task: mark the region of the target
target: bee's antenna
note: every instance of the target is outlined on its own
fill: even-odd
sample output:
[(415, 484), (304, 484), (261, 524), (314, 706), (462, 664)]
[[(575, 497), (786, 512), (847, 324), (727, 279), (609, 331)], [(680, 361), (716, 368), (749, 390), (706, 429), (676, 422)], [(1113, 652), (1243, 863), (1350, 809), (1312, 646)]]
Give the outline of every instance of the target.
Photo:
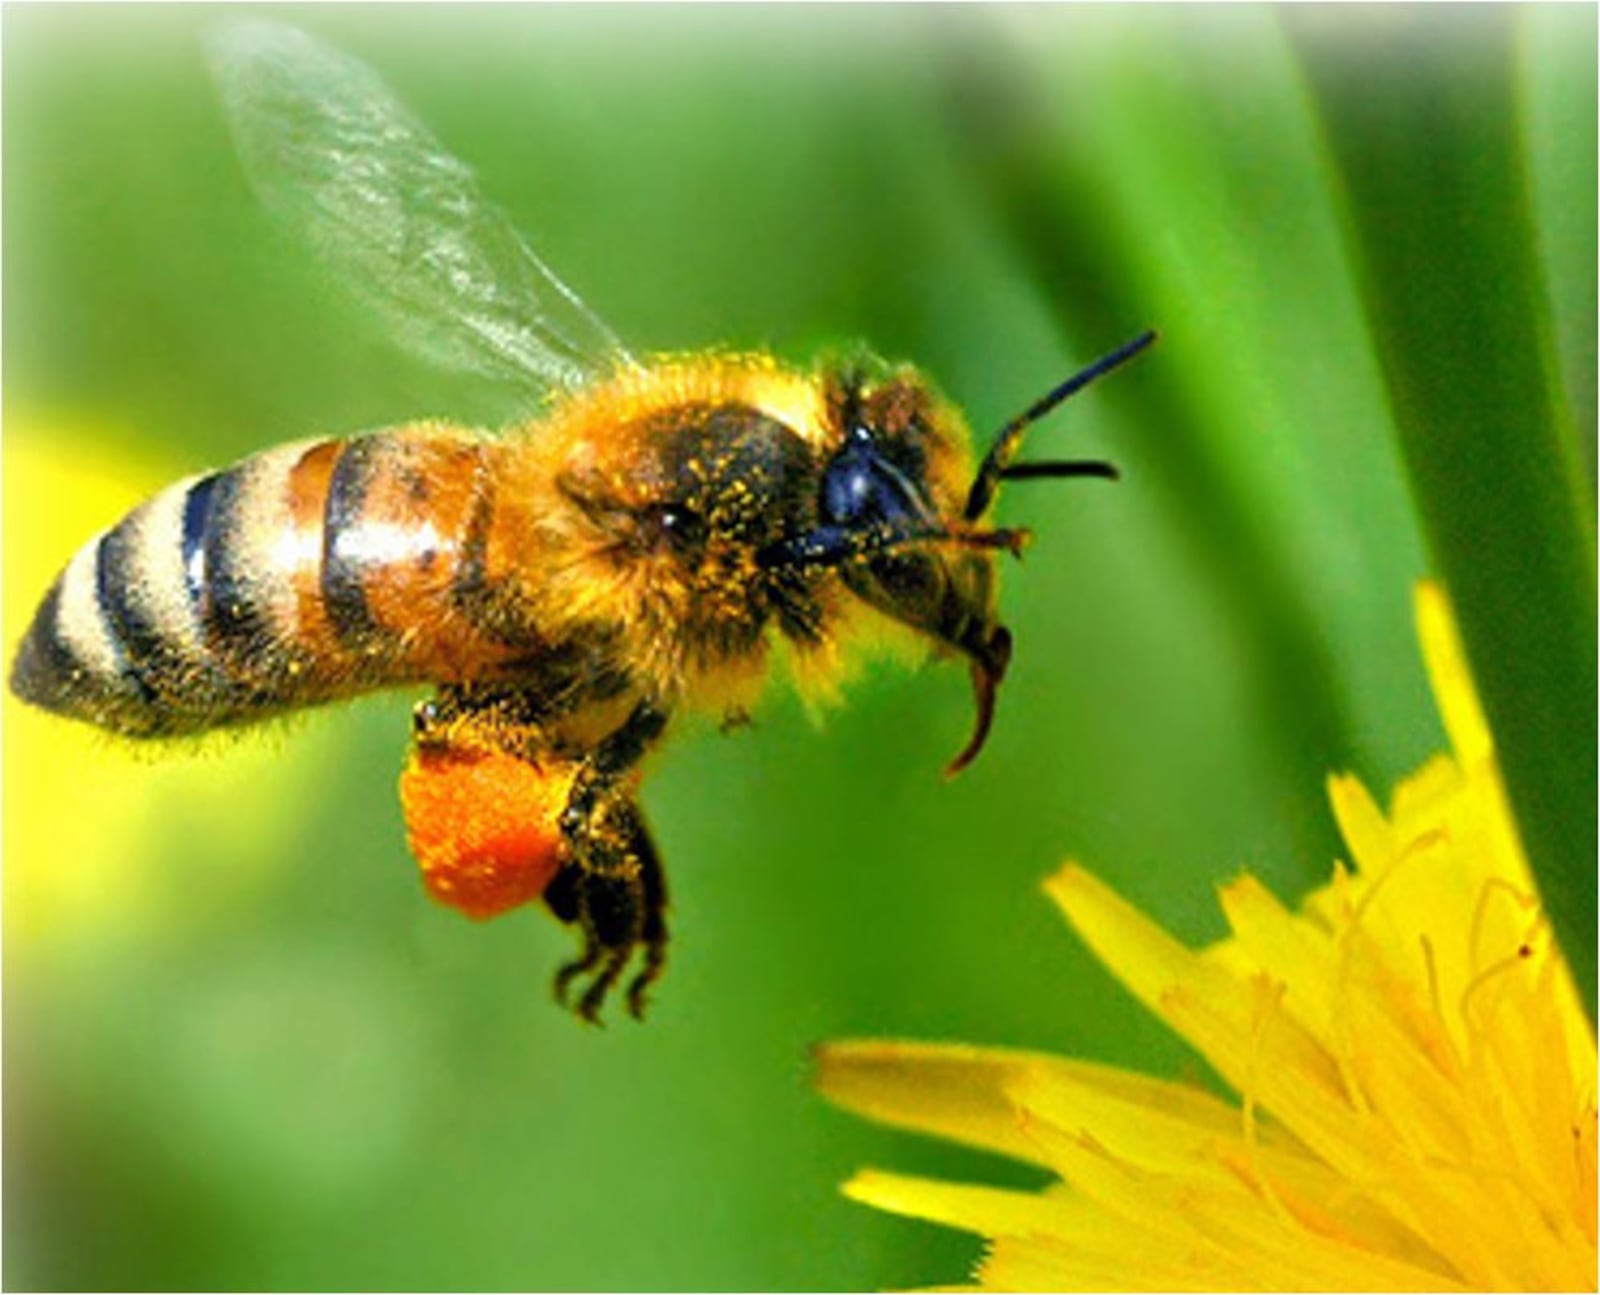
[(1071, 461), (1033, 461), (1009, 465), (999, 471), (998, 476), (1002, 481), (1018, 481), (1040, 479), (1057, 479), (1073, 477), (1094, 477), (1113, 480), (1119, 479), (1120, 473), (1114, 464), (1100, 460), (1075, 460)]
[(1092, 381), (1128, 361), (1155, 341), (1158, 335), (1152, 329), (1091, 364), (1056, 387), (1003, 427), (997, 434), (974, 479), (964, 510), (965, 520), (974, 521), (983, 515), (992, 501), (1000, 481), (1047, 477), (1092, 476), (1115, 479), (1118, 474), (1112, 465), (1098, 461), (1085, 461), (1011, 465), (1027, 428)]

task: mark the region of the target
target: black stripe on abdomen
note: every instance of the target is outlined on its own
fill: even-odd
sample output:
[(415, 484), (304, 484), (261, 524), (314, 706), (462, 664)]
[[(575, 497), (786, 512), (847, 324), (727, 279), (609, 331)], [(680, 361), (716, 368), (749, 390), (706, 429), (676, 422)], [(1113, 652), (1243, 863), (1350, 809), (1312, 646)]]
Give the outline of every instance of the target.
[(99, 606), (127, 662), (142, 684), (166, 731), (184, 732), (209, 727), (243, 700), (240, 688), (214, 660), (205, 640), (191, 567), (198, 540), (193, 533), (202, 529), (213, 477), (171, 487), (134, 512), (101, 539), (96, 556), (96, 583)]
[(206, 586), (205, 573), (205, 542), (215, 488), (222, 473), (212, 473), (191, 485), (186, 494), (181, 516), (181, 554), (185, 585), (195, 616), (199, 619), (202, 597)]
[(13, 663), (9, 684), (17, 697), (54, 713), (87, 721), (130, 736), (149, 736), (159, 730), (160, 712), (130, 665), (102, 607), (94, 584), (98, 541), (93, 541), (77, 555), (43, 598)]
[(384, 551), (380, 527), (395, 524), (393, 519), (371, 517), (386, 474), (402, 470), (410, 447), (400, 438), (378, 434), (347, 441), (330, 475), (323, 521), (323, 544), (320, 586), (325, 614), (342, 649), (358, 662), (355, 668), (364, 674), (381, 673), (401, 648), (403, 635), (376, 617), (367, 596), (367, 584), (387, 565), (399, 561), (398, 555)]
[(281, 628), (274, 622), (267, 595), (274, 572), (250, 568), (249, 558), (261, 559), (250, 543), (249, 527), (270, 525), (267, 519), (250, 516), (252, 473), (265, 470), (262, 455), (198, 483), (205, 487), (204, 515), (194, 564), (186, 570), (197, 575), (200, 590), (199, 615), (207, 648), (214, 662), (235, 682), (234, 706), (240, 718), (282, 706), (292, 685), (291, 656)]
[(481, 462), (473, 482), (473, 491), (451, 590), (451, 602), (479, 634), (498, 645), (541, 652), (546, 646), (531, 630), (505, 586), (491, 581), (488, 570), (488, 546), (495, 513), (495, 483), (491, 474)]
[[(96, 597), (111, 636), (144, 700), (156, 709), (181, 697), (184, 661), (163, 636), (155, 618), (141, 602), (140, 554), (134, 516), (129, 516), (98, 541), (95, 563)], [(150, 559), (159, 561), (162, 555), (154, 554)]]
[(372, 614), (365, 595), (364, 581), (370, 558), (360, 543), (364, 510), (382, 448), (376, 437), (363, 437), (347, 441), (332, 470), (324, 514), (323, 547), (320, 587), (328, 620), (342, 646), (353, 654), (363, 655), (382, 642), (386, 632)]
[(60, 612), (62, 581), (58, 579), (43, 598), (18, 649), (9, 678), (9, 686), (15, 695), (25, 701), (58, 713), (73, 713), (76, 707), (71, 703), (92, 687), (95, 673), (76, 654), (61, 629)]

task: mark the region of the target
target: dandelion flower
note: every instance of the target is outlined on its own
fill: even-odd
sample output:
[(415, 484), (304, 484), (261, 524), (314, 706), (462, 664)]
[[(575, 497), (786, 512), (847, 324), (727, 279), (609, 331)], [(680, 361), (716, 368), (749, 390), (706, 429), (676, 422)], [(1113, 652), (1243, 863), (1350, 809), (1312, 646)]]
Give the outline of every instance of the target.
[(1434, 586), (1417, 595), (1422, 648), (1452, 747), (1399, 785), (1387, 814), (1354, 778), (1332, 777), (1329, 796), (1351, 859), (1294, 912), (1245, 875), (1219, 892), (1232, 935), (1208, 949), (1188, 949), (1078, 866), (1067, 865), (1045, 887), (1083, 939), (1142, 1002), (1199, 1051), (1238, 1098), (1236, 1104), (1189, 1085), (1054, 1056), (952, 1045), (849, 1041), (822, 1049), (818, 1082), (826, 1095), (862, 1115), (1028, 1160), (1059, 1180), (1036, 1194), (865, 1171), (846, 1185), (847, 1195), (880, 1208), (981, 1234), (990, 1242), (976, 1275), (980, 1289), (1596, 1289), (1596, 1039), (1542, 913), (1447, 602)]

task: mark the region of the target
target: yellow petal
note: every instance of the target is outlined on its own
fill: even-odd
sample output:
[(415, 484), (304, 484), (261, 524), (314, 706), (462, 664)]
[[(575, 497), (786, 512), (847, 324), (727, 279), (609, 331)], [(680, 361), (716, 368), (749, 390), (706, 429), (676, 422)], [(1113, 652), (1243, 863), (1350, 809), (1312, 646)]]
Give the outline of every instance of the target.
[[(1071, 863), (1046, 883), (1046, 888), (1088, 946), (1131, 991), (1191, 1043), (1237, 1091), (1248, 1095), (1269, 1086), (1293, 1096), (1295, 1110), (1321, 1118), (1336, 1119), (1343, 1104), (1343, 1089), (1337, 1065), (1326, 1049), (1279, 1008), (1282, 987), (1265, 976), (1241, 976), (1191, 951), (1083, 869)], [(1287, 1116), (1282, 1122), (1300, 1137), (1306, 1134)]]
[[(1091, 1133), (1097, 1142), (1152, 1169), (1165, 1171), (1191, 1167), (1220, 1143), (1240, 1141), (1247, 1132), (1239, 1108), (1191, 1086), (1061, 1059), (1044, 1058), (1018, 1075), (1008, 1090), (1019, 1109), (1062, 1130)], [(1278, 1128), (1256, 1130), (1262, 1145), (1297, 1156), (1303, 1153), (1300, 1145)]]
[(1463, 763), (1487, 760), (1493, 754), (1492, 738), (1478, 699), (1461, 637), (1450, 605), (1440, 585), (1425, 581), (1417, 585), (1415, 614), (1422, 652), (1440, 713), (1455, 752)]
[(967, 1185), (914, 1176), (865, 1169), (846, 1182), (841, 1190), (847, 1197), (894, 1214), (997, 1237), (1052, 1231), (1061, 1224), (1061, 1208), (1054, 1198), (1033, 1193)]
[(815, 1050), (816, 1084), (821, 1094), (846, 1108), (883, 1122), (1027, 1160), (1036, 1159), (1037, 1152), (1023, 1134), (1017, 1113), (1006, 1091), (1007, 1084), (1036, 1058), (1034, 1054), (956, 1045), (934, 1045), (889, 1041), (856, 1041), (822, 1045)]
[(1156, 1248), (1171, 1256), (1181, 1256), (1196, 1275), (1176, 1284), (1221, 1289), (1451, 1289), (1457, 1286), (1448, 1273), (1423, 1268), (1306, 1231), (1262, 1193), (1237, 1179), (1176, 1173), (1159, 1175), (1111, 1154), (1093, 1138), (1042, 1127), (1035, 1132), (1055, 1160), (1064, 1165), (1069, 1183), (1102, 1208), (1102, 1230), (1136, 1229), (1144, 1234), (1144, 1255)]
[(1335, 1051), (1334, 998), (1333, 990), (1338, 951), (1329, 933), (1320, 925), (1290, 912), (1254, 877), (1242, 876), (1220, 888), (1219, 899), (1236, 941), (1254, 966), (1266, 971), (1285, 985), (1284, 1008), (1309, 1032)]
[(1176, 986), (1190, 986), (1197, 994), (1220, 1001), (1232, 998), (1238, 990), (1236, 979), (1224, 966), (1207, 963), (1080, 866), (1071, 862), (1045, 882), (1045, 888), (1087, 945), (1139, 1000), (1160, 1012), (1163, 998)]

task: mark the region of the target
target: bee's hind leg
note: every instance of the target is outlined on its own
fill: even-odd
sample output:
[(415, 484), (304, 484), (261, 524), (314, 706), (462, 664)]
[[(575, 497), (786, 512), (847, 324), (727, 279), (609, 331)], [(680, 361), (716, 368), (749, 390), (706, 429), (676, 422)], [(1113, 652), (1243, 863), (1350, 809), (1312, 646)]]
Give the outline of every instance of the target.
[(599, 966), (575, 1008), (580, 1016), (591, 1023), (598, 1023), (599, 1011), (631, 959), (642, 932), (642, 889), (638, 872), (628, 874), (593, 874), (586, 879), (587, 916), (600, 950)]
[(643, 964), (627, 992), (630, 1013), (642, 1019), (645, 989), (659, 976), (666, 958), (665, 895), (659, 859), (636, 805), (628, 798), (615, 797), (590, 820), (590, 831), (545, 893), (546, 904), (560, 920), (580, 926), (584, 941), (581, 955), (558, 970), (554, 983), (555, 995), (564, 1005), (575, 980), (593, 974), (574, 1009), (586, 1020), (597, 1024), (600, 1008), (632, 959), (635, 949), (643, 945)]
[(640, 877), (643, 906), (643, 919), (640, 938), (644, 946), (643, 965), (630, 983), (627, 993), (628, 1011), (637, 1019), (642, 1020), (647, 1001), (646, 991), (661, 975), (665, 966), (669, 935), (665, 919), (666, 899), (664, 875), (652, 841), (641, 823), (638, 841), (638, 855), (641, 865)]
[(568, 1006), (571, 982), (597, 968), (605, 952), (587, 912), (587, 907), (583, 894), (587, 875), (579, 865), (569, 863), (557, 874), (543, 895), (544, 902), (555, 917), (564, 924), (577, 924), (582, 931), (583, 947), (578, 957), (562, 965), (555, 975), (552, 986), (555, 999), (564, 1007)]

